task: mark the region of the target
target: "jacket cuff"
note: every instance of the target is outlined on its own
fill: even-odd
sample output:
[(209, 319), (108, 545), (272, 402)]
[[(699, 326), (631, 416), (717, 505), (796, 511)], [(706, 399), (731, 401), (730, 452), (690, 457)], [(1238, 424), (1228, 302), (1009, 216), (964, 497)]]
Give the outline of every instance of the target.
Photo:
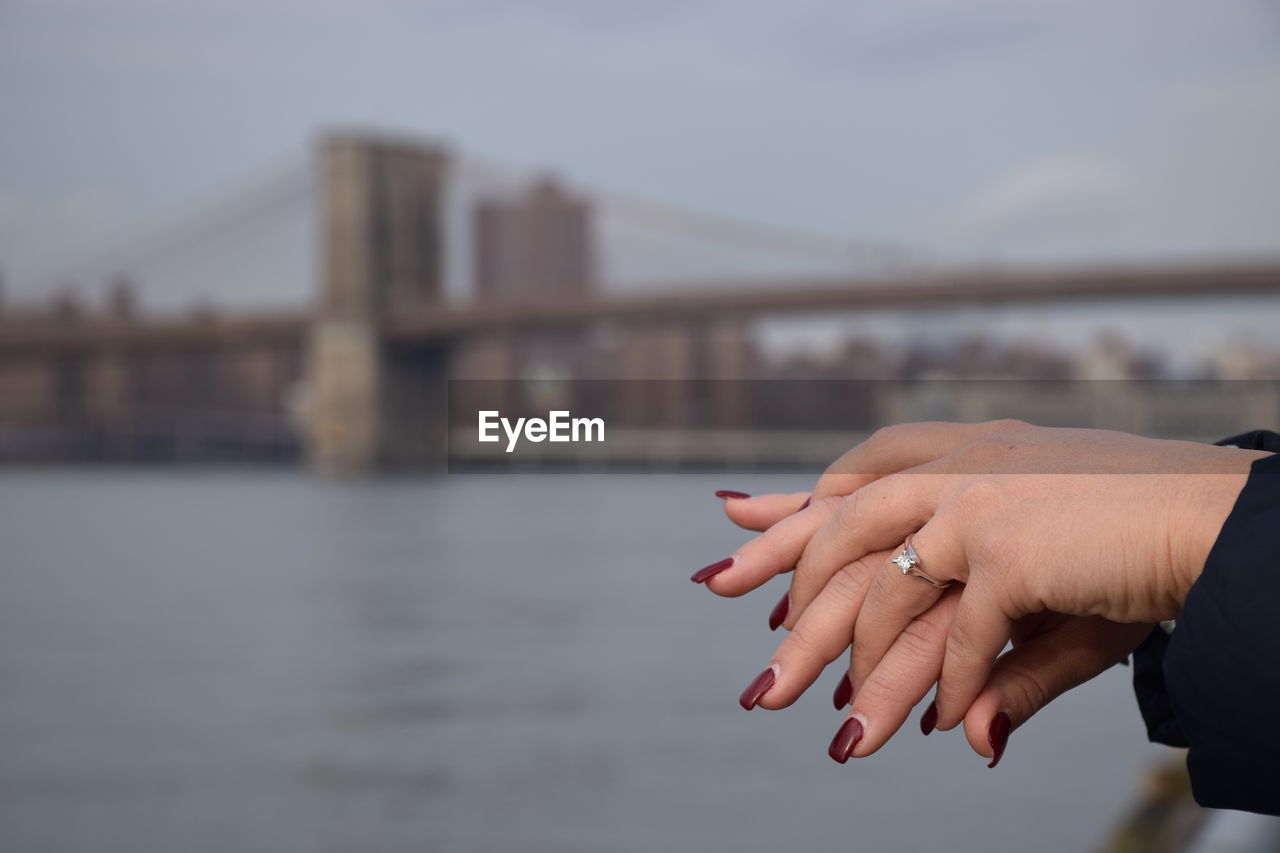
[[(1189, 589), (1176, 629), (1168, 640), (1162, 663), (1166, 695), (1189, 748), (1187, 764), (1196, 801), (1205, 807), (1237, 809), (1280, 815), (1280, 792), (1274, 784), (1280, 769), (1280, 742), (1273, 730), (1271, 709), (1277, 705), (1280, 640), (1276, 632), (1276, 604), (1280, 599), (1280, 543), (1274, 532), (1280, 528), (1280, 454), (1256, 460), (1197, 581)], [(1238, 446), (1275, 452), (1280, 446), (1275, 433), (1249, 433), (1230, 441)]]
[(1151, 742), (1176, 747), (1185, 747), (1189, 745), (1175, 714), (1165, 683), (1164, 658), (1171, 638), (1161, 625), (1156, 625), (1144, 641), (1133, 653), (1133, 684), (1136, 698)]
[[(1176, 716), (1166, 684), (1165, 673), (1165, 656), (1171, 640), (1171, 635), (1158, 624), (1133, 654), (1133, 684), (1136, 698), (1151, 742), (1176, 747), (1188, 747), (1189, 743)], [(1267, 430), (1255, 430), (1221, 440), (1216, 445), (1274, 452), (1280, 452), (1280, 434)]]

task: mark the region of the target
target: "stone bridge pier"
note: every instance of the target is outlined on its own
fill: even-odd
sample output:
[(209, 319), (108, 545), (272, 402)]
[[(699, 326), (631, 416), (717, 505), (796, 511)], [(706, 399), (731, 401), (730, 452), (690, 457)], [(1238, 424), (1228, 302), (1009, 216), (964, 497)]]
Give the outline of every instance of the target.
[(399, 310), (421, 311), (443, 302), (443, 201), (449, 159), (443, 150), (416, 144), (335, 135), (322, 141), (319, 154), (323, 186), (321, 270), (322, 292), (309, 335), (305, 427), (308, 460), (312, 468), (327, 473), (358, 474), (389, 467), (428, 467), (444, 461), (447, 381), (450, 354), (446, 344), (393, 344), (385, 335), (386, 319)]

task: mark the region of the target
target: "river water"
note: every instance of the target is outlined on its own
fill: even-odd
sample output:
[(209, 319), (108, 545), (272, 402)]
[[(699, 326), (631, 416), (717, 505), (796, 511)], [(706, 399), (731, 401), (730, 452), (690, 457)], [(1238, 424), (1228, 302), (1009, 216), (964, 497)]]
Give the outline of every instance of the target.
[(1147, 744), (1123, 667), (1062, 698), (1014, 734), (1001, 767), (989, 771), (956, 731), (921, 738), (913, 723), (876, 756), (838, 767), (824, 753), (840, 717), (828, 704), (836, 669), (790, 710), (742, 712), (736, 695), (768, 660), (777, 640), (764, 623), (783, 581), (745, 599), (724, 601), (687, 581), (691, 571), (728, 553), (743, 536), (723, 519), (712, 489), (800, 490), (808, 478), (782, 475), (459, 476), (341, 482), (281, 471), (53, 471), (0, 473), (0, 849), (7, 851), (576, 851), (1087, 850), (1096, 846), (1139, 791), (1146, 768), (1172, 752)]

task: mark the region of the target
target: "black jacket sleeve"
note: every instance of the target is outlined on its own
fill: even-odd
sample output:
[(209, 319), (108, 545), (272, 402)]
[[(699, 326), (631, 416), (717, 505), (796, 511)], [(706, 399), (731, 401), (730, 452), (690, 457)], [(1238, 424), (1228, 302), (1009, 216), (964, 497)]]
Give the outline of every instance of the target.
[[(1280, 624), (1280, 454), (1257, 460), (1207, 559), (1202, 574), (1190, 590), (1171, 635), (1158, 626), (1134, 654), (1134, 687), (1151, 741), (1189, 748), (1188, 768), (1196, 801), (1203, 806), (1280, 815)], [(1220, 444), (1280, 452), (1280, 434), (1262, 431), (1229, 438)]]

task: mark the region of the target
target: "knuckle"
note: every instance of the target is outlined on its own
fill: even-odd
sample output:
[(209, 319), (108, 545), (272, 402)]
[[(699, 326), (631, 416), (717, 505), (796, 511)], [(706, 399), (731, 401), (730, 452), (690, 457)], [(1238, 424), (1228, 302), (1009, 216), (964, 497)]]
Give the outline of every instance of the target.
[(953, 662), (963, 662), (967, 665), (975, 660), (979, 653), (978, 646), (973, 636), (962, 625), (956, 624), (952, 628), (947, 637), (945, 649), (946, 657)]
[(879, 555), (867, 554), (852, 562), (846, 567), (853, 577), (858, 578), (864, 587), (870, 585), (872, 579), (884, 573), (884, 569), (889, 565), (888, 560)]
[(827, 496), (811, 502), (810, 508), (817, 507), (821, 509), (828, 517), (839, 513), (843, 504), (847, 499), (848, 495), (842, 493)]
[(945, 639), (940, 627), (926, 620), (917, 618), (912, 620), (903, 630), (895, 642), (907, 656), (919, 660), (926, 660), (938, 657)]
[(997, 476), (977, 476), (965, 483), (959, 496), (960, 504), (970, 511), (985, 513), (997, 510), (1007, 500), (1007, 489), (1005, 485)]
[(1033, 426), (1027, 421), (1015, 418), (1001, 418), (987, 422), (984, 426), (991, 432), (1002, 432), (1017, 431), (1031, 428)]
[(835, 516), (836, 521), (845, 532), (849, 532), (857, 526), (859, 514), (859, 504), (865, 498), (863, 490), (857, 490), (846, 496), (838, 499), (840, 504)]
[(798, 624), (788, 635), (784, 641), (784, 646), (789, 654), (800, 657), (812, 657), (816, 654), (815, 641), (808, 629)]
[(864, 445), (859, 445), (847, 451), (832, 462), (826, 467), (819, 479), (818, 486), (828, 485), (839, 482), (851, 473), (856, 473), (859, 466)]
[(880, 427), (873, 431), (864, 442), (862, 446), (871, 449), (878, 448), (892, 442), (896, 437), (902, 434), (904, 425), (900, 424), (894, 424)]
[(866, 575), (867, 598), (879, 602), (882, 608), (888, 608), (887, 613), (916, 617), (918, 612), (903, 613), (917, 605), (915, 599), (903, 596), (916, 594), (926, 589), (921, 583), (919, 589), (907, 584), (900, 571), (896, 566), (886, 565), (877, 567)]
[(1010, 457), (1016, 448), (1007, 436), (997, 433), (979, 438), (969, 443), (963, 450), (963, 458), (971, 466), (969, 470), (974, 473), (987, 470), (1004, 462)]
[(864, 561), (860, 560), (842, 566), (832, 577), (828, 584), (826, 589), (846, 602), (854, 602), (861, 598), (866, 582), (866, 569), (860, 564)]
[(1033, 673), (1019, 667), (1008, 667), (1004, 673), (1006, 698), (1021, 701), (1028, 714), (1034, 713), (1046, 706), (1054, 697), (1054, 692), (1039, 678)]
[[(872, 601), (885, 602), (893, 601), (891, 585), (884, 571), (877, 571), (867, 579), (867, 598)], [(867, 630), (879, 630), (879, 626), (884, 624), (884, 618), (882, 614), (876, 625), (871, 625), (871, 619), (863, 618), (859, 620), (861, 624), (865, 625)]]
[(891, 675), (885, 672), (883, 667), (878, 667), (871, 676), (861, 685), (857, 689), (854, 706), (858, 708), (865, 708), (869, 706), (883, 706), (902, 702), (902, 690), (893, 680)]
[(1001, 419), (983, 423), (983, 434), (969, 442), (955, 452), (967, 472), (976, 473), (1007, 463), (1025, 451), (1030, 438), (1026, 433), (1040, 429), (1026, 422), (1016, 419)]
[(909, 422), (886, 425), (875, 429), (854, 451), (864, 461), (899, 445), (910, 442), (914, 433), (918, 430), (919, 424)]
[(786, 657), (824, 664), (832, 662), (848, 648), (848, 638), (842, 642), (834, 635), (811, 632), (806, 628), (797, 626), (783, 642), (783, 650)]
[(1025, 578), (1027, 573), (1015, 570), (1020, 566), (1015, 557), (1017, 550), (1011, 543), (1012, 534), (1005, 530), (997, 528), (984, 531), (969, 538), (965, 545), (966, 557), (971, 575), (980, 574), (996, 579), (997, 587), (996, 595), (1007, 603), (1007, 599), (1012, 590), (1006, 585), (1016, 574)]

